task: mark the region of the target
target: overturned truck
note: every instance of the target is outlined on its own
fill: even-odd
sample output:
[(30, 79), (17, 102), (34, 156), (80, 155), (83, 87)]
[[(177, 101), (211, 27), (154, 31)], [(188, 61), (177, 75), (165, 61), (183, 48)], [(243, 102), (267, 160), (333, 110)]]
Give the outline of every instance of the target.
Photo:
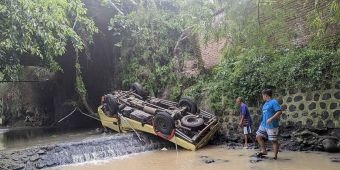
[(196, 150), (207, 144), (208, 142), (216, 132), (220, 126), (215, 115), (200, 109), (198, 109), (197, 104), (189, 98), (184, 97), (179, 100), (179, 102), (175, 102), (158, 98), (148, 96), (142, 86), (137, 83), (133, 83), (128, 91), (118, 90), (113, 92), (113, 94), (107, 94), (102, 97), (101, 104), (98, 108), (99, 117), (103, 126), (118, 132), (139, 131), (145, 132), (156, 135), (162, 138), (189, 150)]

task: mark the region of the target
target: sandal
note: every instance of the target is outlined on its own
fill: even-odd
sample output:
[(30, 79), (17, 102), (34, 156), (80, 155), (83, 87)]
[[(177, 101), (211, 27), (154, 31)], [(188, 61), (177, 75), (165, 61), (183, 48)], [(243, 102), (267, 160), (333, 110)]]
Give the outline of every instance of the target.
[(255, 155), (258, 157), (262, 157), (266, 155), (267, 155), (267, 153), (257, 152)]

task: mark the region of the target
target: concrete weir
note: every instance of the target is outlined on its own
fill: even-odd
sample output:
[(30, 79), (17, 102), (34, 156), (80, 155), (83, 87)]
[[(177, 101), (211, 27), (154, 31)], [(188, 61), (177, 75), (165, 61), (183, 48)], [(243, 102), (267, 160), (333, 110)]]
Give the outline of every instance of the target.
[(32, 148), (28, 148), (20, 150), (10, 150), (0, 151), (0, 168), (5, 170), (10, 169), (39, 169), (69, 164), (78, 163), (95, 160), (101, 160), (136, 153), (160, 149), (164, 147), (172, 147), (174, 145), (157, 137), (147, 134), (139, 133), (139, 137), (133, 133), (127, 133), (125, 134), (103, 135), (103, 137), (98, 138), (98, 137), (81, 141), (75, 142), (62, 143), (44, 146), (37, 146)]

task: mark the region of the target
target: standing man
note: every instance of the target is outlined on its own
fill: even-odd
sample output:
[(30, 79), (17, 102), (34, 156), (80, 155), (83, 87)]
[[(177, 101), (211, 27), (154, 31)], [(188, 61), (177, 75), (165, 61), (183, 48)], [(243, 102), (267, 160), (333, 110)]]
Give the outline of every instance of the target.
[(236, 99), (236, 103), (239, 107), (240, 105), (240, 119), (239, 126), (242, 127), (243, 127), (244, 135), (244, 142), (245, 140), (244, 147), (247, 148), (248, 148), (248, 135), (251, 134), (251, 130), (252, 120), (250, 114), (250, 113), (247, 106), (243, 101), (242, 97), (239, 97)]
[(260, 157), (264, 155), (267, 155), (267, 151), (265, 145), (264, 138), (269, 140), (271, 141), (273, 145), (274, 154), (274, 158), (276, 161), (279, 148), (278, 137), (279, 118), (282, 113), (281, 108), (277, 100), (273, 99), (272, 98), (272, 90), (270, 89), (266, 89), (262, 91), (262, 96), (265, 103), (263, 106), (262, 111), (262, 121), (260, 126), (257, 132), (256, 133), (256, 138), (259, 144), (260, 144), (261, 150), (260, 152), (256, 154), (259, 158)]

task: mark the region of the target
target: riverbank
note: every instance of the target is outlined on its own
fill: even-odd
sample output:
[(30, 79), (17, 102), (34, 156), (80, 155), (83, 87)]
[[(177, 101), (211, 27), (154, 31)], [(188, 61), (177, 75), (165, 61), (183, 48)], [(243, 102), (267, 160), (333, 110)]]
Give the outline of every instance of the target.
[[(322, 151), (336, 153), (340, 152), (340, 129), (312, 129), (286, 126), (286, 127), (279, 129), (280, 132), (278, 137), (281, 144), (280, 149), (290, 151), (317, 151), (324, 152)], [(242, 146), (243, 141), (244, 137), (243, 136), (243, 132), (238, 131), (234, 130), (229, 130), (219, 134), (211, 141), (212, 144), (217, 145), (226, 145), (230, 147), (235, 147)], [(256, 143), (255, 132), (251, 136), (250, 143)], [(270, 141), (268, 147), (271, 147)], [(255, 148), (259, 147), (254, 145)]]

